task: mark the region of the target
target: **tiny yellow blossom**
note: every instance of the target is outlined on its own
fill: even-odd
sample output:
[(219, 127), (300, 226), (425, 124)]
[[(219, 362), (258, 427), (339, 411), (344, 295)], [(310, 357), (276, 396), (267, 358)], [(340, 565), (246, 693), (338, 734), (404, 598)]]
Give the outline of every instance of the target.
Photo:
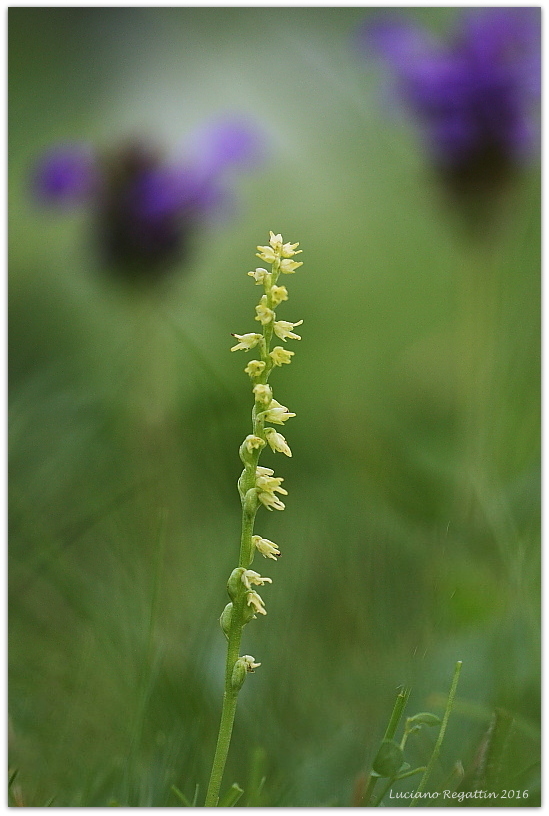
[(271, 387), (267, 384), (256, 384), (253, 389), (256, 401), (264, 405), (269, 405), (272, 401), (272, 391)]
[(289, 351), (280, 346), (276, 346), (269, 354), (273, 361), (274, 365), (278, 366), (282, 366), (284, 364), (291, 364), (291, 358), (296, 352)]
[(243, 661), (246, 667), (247, 672), (253, 672), (257, 667), (261, 666), (261, 663), (256, 663), (255, 658), (249, 655), (245, 655), (238, 659)]
[(289, 259), (285, 259), (280, 262), (280, 272), (287, 274), (294, 273), (299, 266), (303, 265), (303, 262), (297, 262)]
[(281, 248), (281, 254), (282, 258), (290, 258), (297, 254), (301, 253), (303, 251), (295, 249), (299, 246), (299, 242), (294, 244), (288, 243), (283, 244)]
[(275, 308), (283, 301), (288, 301), (288, 292), (285, 286), (277, 286), (275, 285), (271, 287), (271, 297), (272, 303)]
[(231, 335), (240, 341), (236, 345), (231, 348), (231, 351), (242, 350), (247, 351), (256, 346), (262, 339), (262, 335), (255, 333), (250, 333), (243, 335), (233, 334)]
[(251, 590), (252, 586), (250, 585), (255, 585), (262, 586), (266, 583), (272, 583), (272, 580), (269, 578), (260, 576), (258, 573), (252, 570), (244, 570), (241, 579), (243, 583), (247, 590)]
[(273, 399), (268, 409), (265, 413), (265, 420), (277, 424), (282, 424), (290, 418), (296, 416), (296, 414), (288, 411), (288, 408), (282, 405)]
[(264, 440), (257, 436), (250, 434), (244, 439), (243, 445), (249, 453), (252, 453), (254, 449), (261, 449), (265, 444)]
[[(285, 480), (281, 477), (275, 477), (272, 475), (264, 475), (262, 474), (257, 476), (256, 480), (256, 484), (259, 490), (272, 493), (277, 492), (281, 494), (288, 495), (288, 492), (279, 485)], [(272, 469), (267, 469), (269, 470), (273, 473)]]
[(255, 360), (251, 360), (245, 368), (244, 370), (250, 377), (254, 378), (258, 376), (262, 373), (265, 368), (266, 364), (264, 361)]
[(268, 263), (274, 263), (278, 256), (275, 252), (272, 247), (268, 246), (257, 246), (258, 251), (255, 255), (262, 260)]
[(297, 334), (293, 333), (292, 329), (302, 324), (304, 320), (300, 320), (296, 324), (288, 321), (276, 321), (274, 324), (274, 332), (281, 340), (286, 341), (286, 339), (294, 339), (301, 340), (301, 336)]
[(280, 555), (280, 551), (275, 543), (269, 540), (256, 535), (252, 536), (252, 543), (265, 558), (269, 558), (276, 561), (278, 556)]
[(289, 457), (293, 456), (291, 450), (286, 441), (285, 437), (271, 428), (265, 428), (265, 435), (268, 443), (274, 452), (281, 452)]
[(252, 271), (248, 272), (248, 276), (253, 277), (257, 285), (265, 283), (265, 279), (269, 274), (268, 270), (260, 267)]
[(272, 493), (264, 492), (259, 492), (258, 495), (258, 500), (269, 510), (285, 510), (285, 504), (276, 496)]
[(283, 245), (283, 239), (280, 233), (275, 235), (272, 231), (269, 231), (270, 236), (269, 243), (275, 252), (280, 253), (282, 249)]
[(262, 599), (256, 591), (252, 590), (247, 593), (247, 605), (252, 607), (254, 611), (259, 614), (266, 615), (267, 613)]
[(275, 315), (274, 311), (267, 306), (267, 296), (263, 295), (258, 306), (255, 307), (257, 315), (255, 320), (260, 321), (262, 325), (266, 325), (274, 320)]

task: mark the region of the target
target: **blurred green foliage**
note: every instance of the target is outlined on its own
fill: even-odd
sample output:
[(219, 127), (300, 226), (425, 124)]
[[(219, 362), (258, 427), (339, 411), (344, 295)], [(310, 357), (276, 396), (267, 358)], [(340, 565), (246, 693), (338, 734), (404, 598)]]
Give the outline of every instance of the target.
[[(267, 570), (275, 582), (264, 593), (269, 615), (246, 629), (244, 648), (263, 664), (242, 691), (224, 787), (236, 781), (245, 790), (239, 806), (350, 806), (359, 775), (368, 771), (385, 728), (399, 683), (413, 686), (408, 715), (427, 708), (441, 714), (454, 662), (464, 661), (457, 702), (432, 784), (441, 786), (458, 759), (473, 781), (495, 708), (513, 718), (499, 755), (497, 786), (530, 789), (530, 799), (507, 804), (532, 806), (539, 800), (539, 344), (539, 169), (525, 169), (502, 210), (499, 228), (482, 246), (468, 239), (430, 174), (414, 125), (387, 107), (377, 72), (352, 48), (354, 29), (374, 8), (124, 8), (10, 8), (10, 527), (9, 686), (12, 799), (27, 806), (177, 806), (205, 789), (218, 726), (226, 645), (217, 623), (239, 543), (238, 446), (248, 430), (251, 404), (244, 354), (229, 354), (230, 333), (252, 331), (256, 292), (246, 274), (270, 228), (301, 244), (305, 265), (294, 278), (283, 319), (305, 320), (294, 363), (274, 382), (277, 397), (298, 414), (286, 431), (295, 457), (275, 463), (290, 493), (285, 513), (261, 514), (256, 531), (278, 543), (284, 556)], [(105, 146), (129, 135), (147, 135), (172, 150), (202, 121), (228, 110), (251, 115), (270, 134), (270, 162), (240, 183), (238, 209), (233, 218), (200, 235), (194, 260), (154, 291), (135, 292), (119, 287), (98, 270), (87, 243), (87, 215), (41, 211), (29, 194), (29, 170), (41, 150), (58, 140), (82, 140)], [(460, 9), (425, 8), (406, 12), (443, 31)], [(429, 758), (433, 735), (425, 728), (407, 747), (417, 766)]]

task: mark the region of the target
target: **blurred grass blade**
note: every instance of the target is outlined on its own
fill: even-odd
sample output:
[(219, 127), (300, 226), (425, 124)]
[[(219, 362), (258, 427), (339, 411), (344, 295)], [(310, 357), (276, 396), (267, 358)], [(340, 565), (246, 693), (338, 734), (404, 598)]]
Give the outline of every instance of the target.
[(185, 807), (189, 807), (193, 806), (185, 796), (175, 785), (171, 785), (170, 789), (172, 792), (180, 801)]
[(231, 807), (235, 806), (242, 796), (244, 792), (242, 788), (237, 783), (233, 783), (232, 787), (227, 792), (224, 797), (221, 798), (218, 804), (218, 807)]
[(196, 807), (197, 805), (199, 790), (199, 785), (197, 782), (195, 789), (195, 791), (191, 805), (192, 807)]

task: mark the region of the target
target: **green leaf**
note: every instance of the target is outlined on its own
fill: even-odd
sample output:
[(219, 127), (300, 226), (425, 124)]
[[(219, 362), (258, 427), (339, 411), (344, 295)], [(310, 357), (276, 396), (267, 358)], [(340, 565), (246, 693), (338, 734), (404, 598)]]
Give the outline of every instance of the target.
[(242, 788), (237, 783), (233, 783), (233, 784), (222, 799), (218, 802), (218, 807), (231, 807), (235, 806), (240, 799), (244, 792)]
[(442, 720), (437, 716), (429, 712), (421, 712), (408, 718), (408, 723), (412, 723), (423, 724), (429, 726), (436, 726), (441, 724)]
[(373, 771), (381, 777), (390, 778), (396, 775), (400, 769), (403, 763), (403, 752), (399, 745), (392, 740), (384, 740), (381, 745), (373, 764)]

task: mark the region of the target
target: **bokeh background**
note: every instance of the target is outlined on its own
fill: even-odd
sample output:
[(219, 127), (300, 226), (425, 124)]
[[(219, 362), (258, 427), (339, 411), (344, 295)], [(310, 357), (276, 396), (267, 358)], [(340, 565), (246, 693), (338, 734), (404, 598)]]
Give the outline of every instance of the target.
[[(239, 782), (245, 790), (240, 806), (349, 806), (380, 742), (400, 683), (412, 686), (408, 714), (427, 709), (440, 714), (456, 660), (464, 661), (458, 699), (431, 787), (438, 788), (459, 760), (471, 778), (482, 779), (482, 748), (495, 710), (512, 722), (498, 756), (497, 788), (529, 789), (528, 806), (539, 802), (539, 361), (540, 179), (535, 156), (494, 204), (490, 229), (473, 234), (445, 196), (413, 118), (394, 103), (383, 65), (356, 49), (356, 29), (380, 10), (350, 8), (14, 8), (9, 11), (10, 79), (10, 450), (9, 663), (10, 765), (14, 803), (30, 806), (182, 806), (171, 785), (202, 802), (218, 726), (226, 649), (217, 619), (226, 602), (225, 581), (237, 559), (239, 529), (238, 446), (249, 429), (251, 398), (244, 354), (230, 354), (231, 332), (251, 332), (257, 293), (246, 273), (256, 265), (254, 250), (273, 230), (302, 245), (304, 266), (286, 282), (291, 294), (279, 316), (304, 323), (294, 362), (272, 378), (277, 398), (297, 414), (285, 430), (294, 458), (264, 454), (290, 490), (285, 513), (259, 513), (256, 531), (278, 543), (284, 556), (257, 566), (275, 581), (262, 592), (269, 614), (246, 628), (243, 648), (263, 664), (242, 691), (225, 783)], [(197, 233), (190, 256), (148, 286), (134, 286), (101, 268), (89, 239), (89, 210), (45, 207), (32, 196), (31, 170), (44, 151), (58, 142), (84, 141), (106, 150), (128, 138), (147, 139), (172, 152), (203, 122), (233, 112), (260, 127), (267, 145), (263, 164), (234, 178), (235, 205), (230, 215)], [(445, 37), (465, 10), (459, 8), (405, 9), (406, 17)], [(423, 764), (435, 740), (425, 729), (408, 743), (407, 761)]]

